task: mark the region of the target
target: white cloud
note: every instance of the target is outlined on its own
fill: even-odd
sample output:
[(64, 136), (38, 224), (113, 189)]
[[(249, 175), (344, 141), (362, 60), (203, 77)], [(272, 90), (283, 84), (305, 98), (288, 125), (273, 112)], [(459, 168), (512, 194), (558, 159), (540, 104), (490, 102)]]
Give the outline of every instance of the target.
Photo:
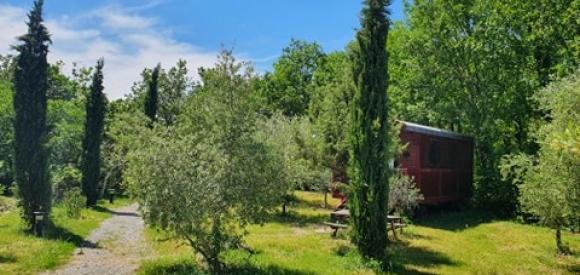
[(24, 22), (25, 17), (26, 19), (26, 13), (24, 10), (14, 7), (0, 4), (0, 53), (6, 53), (10, 51), (10, 46), (15, 44), (17, 36), (22, 35), (26, 29)]
[(99, 13), (95, 15), (102, 20), (104, 26), (113, 29), (147, 29), (153, 26), (156, 21), (152, 18), (147, 18), (135, 15), (126, 14), (121, 10), (113, 8), (106, 8), (99, 11)]
[[(50, 49), (49, 61), (54, 62), (61, 60), (65, 62), (65, 70), (70, 71), (73, 62), (83, 66), (93, 66), (100, 57), (105, 57), (105, 91), (110, 99), (119, 98), (130, 92), (131, 85), (140, 78), (140, 72), (146, 67), (153, 67), (160, 61), (164, 67), (172, 66), (180, 59), (186, 60), (190, 69), (191, 78), (198, 79), (196, 68), (203, 66), (207, 67), (213, 65), (216, 59), (216, 52), (206, 51), (187, 43), (177, 41), (166, 34), (171, 32), (156, 24), (155, 18), (147, 18), (131, 13), (150, 6), (124, 8), (120, 7), (106, 7), (75, 18), (70, 18), (65, 15), (57, 19), (47, 20), (46, 24), (52, 36), (53, 44)], [(15, 37), (25, 32), (26, 10), (15, 6), (0, 5), (0, 50), (0, 54), (14, 53), (9, 46), (16, 43)], [(86, 22), (91, 19), (91, 27), (74, 27)], [(150, 2), (156, 4), (161, 2)]]

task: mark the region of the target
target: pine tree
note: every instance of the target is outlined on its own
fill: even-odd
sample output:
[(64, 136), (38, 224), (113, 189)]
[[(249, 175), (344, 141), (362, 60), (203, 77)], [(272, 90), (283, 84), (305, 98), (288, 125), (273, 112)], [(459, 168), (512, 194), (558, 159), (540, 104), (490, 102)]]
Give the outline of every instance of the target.
[(100, 148), (102, 140), (104, 128), (104, 122), (106, 107), (106, 98), (103, 92), (103, 70), (104, 62), (101, 58), (97, 63), (86, 105), (85, 135), (83, 141), (82, 162), (81, 166), (82, 172), (82, 186), (84, 195), (87, 197), (87, 206), (90, 207), (96, 205), (98, 198), (98, 183), (100, 175), (100, 167), (101, 163)]
[(19, 54), (16, 59), (16, 67), (14, 75), (14, 86), (15, 92), (13, 101), (15, 113), (14, 129), (15, 133), (14, 149), (15, 153), (14, 165), (16, 182), (18, 186), (20, 200), (19, 203), (23, 210), (22, 215), (29, 228), (32, 229), (34, 222), (34, 211), (43, 211), (49, 214), (51, 209), (51, 189), (48, 179), (47, 154), (46, 146), (47, 136), (46, 116), (47, 106), (48, 73), (47, 53), (51, 40), (47, 29), (43, 23), (42, 11), (43, 1), (37, 0), (28, 16), (28, 33), (18, 38), (21, 44), (15, 47)]
[(151, 79), (149, 83), (149, 88), (145, 100), (145, 113), (150, 119), (152, 123), (156, 121), (157, 112), (158, 106), (158, 100), (159, 78), (161, 67), (159, 63), (152, 72)]
[(386, 229), (386, 222), (388, 198), (388, 138), (387, 99), (388, 77), (386, 43), (389, 25), (386, 8), (389, 4), (390, 0), (366, 0), (361, 19), (362, 29), (357, 33), (356, 42), (356, 49), (353, 55), (353, 74), (356, 90), (353, 102), (352, 121), (350, 135), (351, 155), (350, 172), (352, 188), (351, 205), (353, 229), (353, 241), (357, 246), (362, 255), (369, 259), (384, 260), (387, 240)]

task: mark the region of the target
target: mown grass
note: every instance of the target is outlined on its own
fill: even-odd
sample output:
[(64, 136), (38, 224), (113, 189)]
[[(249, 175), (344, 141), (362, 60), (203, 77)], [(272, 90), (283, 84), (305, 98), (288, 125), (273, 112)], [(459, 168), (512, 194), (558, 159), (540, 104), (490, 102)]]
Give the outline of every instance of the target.
[[(473, 211), (434, 214), (419, 220), (406, 229), (400, 240), (391, 242), (389, 248), (392, 266), (391, 273), (400, 274), (578, 274), (580, 270), (580, 235), (565, 232), (564, 239), (575, 254), (567, 256), (556, 256), (553, 231), (539, 226), (525, 225), (510, 221), (493, 220), (490, 215)], [(329, 233), (320, 223), (328, 218), (330, 210), (322, 208), (322, 195), (308, 192), (297, 192), (298, 202), (290, 208), (289, 217), (275, 216), (263, 226), (253, 226), (249, 228), (250, 234), (246, 237), (247, 244), (257, 252), (252, 254), (242, 250), (231, 251), (225, 254), (224, 259), (230, 269), (230, 274), (375, 274), (373, 270), (363, 263), (344, 233), (336, 239), (331, 238)], [(205, 274), (197, 263), (196, 258), (189, 248), (176, 240), (166, 240), (166, 234), (150, 229), (145, 233), (160, 256), (154, 260), (145, 262), (139, 270), (139, 274)]]
[[(82, 244), (84, 238), (104, 220), (112, 216), (107, 210), (129, 204), (128, 199), (121, 199), (112, 204), (102, 202), (94, 209), (83, 209), (81, 219), (71, 219), (67, 217), (64, 208), (57, 206), (53, 208), (52, 218), (55, 225), (51, 230), (47, 230), (44, 238), (38, 238), (26, 233), (17, 208), (13, 208), (6, 212), (0, 214), (0, 274), (32, 274), (41, 271), (55, 268), (64, 263), (71, 257), (75, 248)], [(3, 197), (3, 200), (12, 200), (14, 199)]]

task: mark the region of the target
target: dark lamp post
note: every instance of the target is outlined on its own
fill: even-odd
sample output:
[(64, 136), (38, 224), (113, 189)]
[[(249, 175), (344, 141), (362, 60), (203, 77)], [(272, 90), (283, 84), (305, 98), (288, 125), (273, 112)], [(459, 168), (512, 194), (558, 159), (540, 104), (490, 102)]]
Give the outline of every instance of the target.
[(33, 212), (35, 220), (35, 232), (36, 236), (42, 236), (43, 228), (43, 222), (45, 214), (45, 212), (39, 211), (35, 211), (37, 212)]
[(108, 188), (109, 197), (109, 201), (111, 204), (115, 201), (114, 200), (115, 189), (111, 188), (109, 190)]

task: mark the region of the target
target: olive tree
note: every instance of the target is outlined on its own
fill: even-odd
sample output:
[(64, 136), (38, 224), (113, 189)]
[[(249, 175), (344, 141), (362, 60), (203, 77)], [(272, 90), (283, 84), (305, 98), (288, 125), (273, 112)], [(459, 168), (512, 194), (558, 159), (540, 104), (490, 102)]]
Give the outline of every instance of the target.
[(329, 170), (321, 164), (316, 152), (317, 137), (312, 124), (306, 117), (300, 117), (290, 118), (285, 116), (280, 112), (276, 112), (271, 117), (262, 119), (258, 123), (259, 130), (257, 133), (258, 139), (267, 143), (283, 162), (284, 170), (284, 177), (279, 180), (278, 188), (285, 190), (283, 209), (283, 214), (286, 214), (286, 205), (291, 197), (291, 192), (297, 189), (318, 190), (322, 190), (328, 182), (330, 175)]
[(537, 132), (537, 139), (540, 145), (538, 156), (514, 155), (504, 158), (500, 169), (504, 177), (512, 179), (519, 188), (520, 194), (519, 201), (522, 205), (522, 209), (538, 218), (540, 222), (555, 229), (556, 245), (559, 253), (565, 253), (566, 249), (561, 239), (561, 229), (566, 226), (576, 227), (580, 225), (580, 164), (580, 71), (564, 80), (552, 84), (540, 92), (536, 98), (544, 113), (548, 114), (545, 120), (549, 122), (541, 126)]
[(138, 199), (142, 207), (143, 215), (147, 223), (168, 231), (182, 239), (206, 260), (211, 272), (218, 273), (224, 268), (219, 256), (224, 250), (241, 246), (246, 224), (263, 222), (270, 210), (279, 204), (284, 190), (276, 187), (277, 181), (283, 177), (283, 162), (267, 145), (256, 138), (256, 114), (250, 96), (253, 74), (251, 69), (236, 61), (230, 52), (223, 52), (215, 68), (199, 70), (204, 84), (196, 95), (191, 98), (177, 124), (172, 127), (157, 127), (143, 132), (137, 142), (143, 145), (128, 153), (128, 165), (124, 177), (131, 191)]

